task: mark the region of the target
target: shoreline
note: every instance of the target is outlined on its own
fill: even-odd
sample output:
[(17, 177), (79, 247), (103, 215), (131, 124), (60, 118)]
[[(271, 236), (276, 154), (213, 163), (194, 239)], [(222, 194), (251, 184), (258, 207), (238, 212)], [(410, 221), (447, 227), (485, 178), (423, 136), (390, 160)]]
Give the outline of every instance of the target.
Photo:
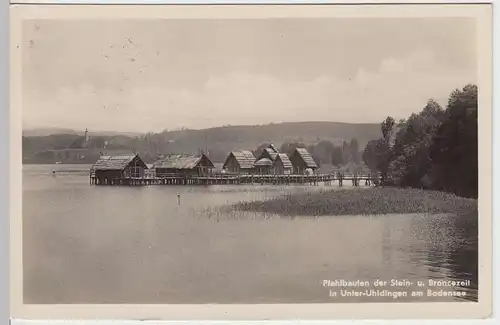
[(326, 216), (349, 215), (372, 215), (421, 213), (428, 214), (454, 214), (458, 215), (475, 214), (476, 219), (478, 211), (477, 199), (463, 198), (450, 193), (428, 190), (405, 188), (380, 187), (374, 188), (329, 189), (312, 192), (288, 194), (266, 200), (240, 201), (229, 208), (241, 211), (266, 213), (290, 216)]

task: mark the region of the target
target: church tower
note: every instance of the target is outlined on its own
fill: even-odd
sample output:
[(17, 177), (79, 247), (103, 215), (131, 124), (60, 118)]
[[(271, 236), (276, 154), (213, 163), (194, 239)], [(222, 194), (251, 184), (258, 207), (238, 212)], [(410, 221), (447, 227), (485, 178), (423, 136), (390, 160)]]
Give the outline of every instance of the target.
[(89, 146), (89, 137), (88, 130), (86, 127), (85, 131), (84, 140), (83, 138), (83, 143), (81, 145), (82, 148), (88, 148)]

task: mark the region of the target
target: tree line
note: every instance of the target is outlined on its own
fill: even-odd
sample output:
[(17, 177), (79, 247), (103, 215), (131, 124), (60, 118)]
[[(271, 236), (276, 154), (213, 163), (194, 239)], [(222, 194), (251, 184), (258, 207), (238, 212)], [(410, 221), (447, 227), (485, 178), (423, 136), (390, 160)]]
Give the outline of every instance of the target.
[(406, 119), (395, 121), (390, 115), (381, 124), (381, 138), (369, 141), (362, 155), (363, 162), (373, 171), (380, 172), (383, 184), (437, 190), (455, 193), (460, 196), (477, 198), (478, 192), (478, 166), (477, 103), (478, 89), (476, 85), (469, 84), (461, 89), (455, 89), (449, 96), (447, 105), (444, 110), (433, 98), (429, 100), (421, 112), (413, 114)]

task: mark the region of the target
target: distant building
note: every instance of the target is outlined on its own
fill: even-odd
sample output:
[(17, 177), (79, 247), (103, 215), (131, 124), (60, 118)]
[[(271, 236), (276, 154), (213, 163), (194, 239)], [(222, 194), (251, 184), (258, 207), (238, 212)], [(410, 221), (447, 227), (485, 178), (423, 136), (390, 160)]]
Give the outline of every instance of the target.
[(174, 174), (174, 175), (193, 176), (203, 176), (211, 174), (214, 165), (208, 157), (207, 155), (203, 154), (194, 155), (180, 154), (165, 154), (167, 155), (162, 155), (154, 162), (153, 167), (157, 177), (163, 177)]
[[(90, 135), (89, 137), (88, 129), (86, 129), (84, 135), (83, 142), (81, 143), (81, 147), (84, 148), (88, 148), (90, 143)], [(81, 137), (79, 141), (82, 141)]]
[(105, 155), (101, 156), (91, 169), (95, 173), (96, 182), (99, 184), (110, 184), (115, 180), (126, 178), (140, 178), (144, 177), (145, 172), (148, 168), (144, 161), (140, 158), (138, 154), (133, 155), (129, 155), (109, 156)]
[(304, 174), (307, 168), (313, 171), (317, 169), (318, 167), (317, 163), (314, 160), (311, 154), (304, 148), (296, 148), (290, 156), (290, 160), (293, 166), (293, 174)]
[(248, 150), (240, 150), (238, 151), (234, 151), (229, 154), (223, 166), (223, 170), (228, 172), (248, 174), (254, 173), (256, 169), (254, 164), (256, 159), (252, 152)]
[(284, 153), (278, 153), (273, 163), (273, 173), (279, 175), (287, 174), (291, 174), (293, 170), (293, 166), (288, 156)]

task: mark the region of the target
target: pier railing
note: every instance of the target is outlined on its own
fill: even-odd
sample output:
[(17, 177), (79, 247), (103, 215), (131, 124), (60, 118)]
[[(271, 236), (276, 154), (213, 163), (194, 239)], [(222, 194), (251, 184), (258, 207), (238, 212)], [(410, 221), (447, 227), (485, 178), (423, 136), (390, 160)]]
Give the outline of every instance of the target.
[(185, 185), (201, 185), (224, 184), (292, 184), (292, 183), (317, 185), (319, 183), (331, 184), (333, 182), (337, 182), (341, 187), (344, 181), (351, 181), (354, 186), (359, 186), (361, 181), (364, 181), (366, 185), (378, 184), (380, 178), (378, 174), (370, 174), (352, 173), (348, 174), (336, 173), (319, 173), (310, 175), (298, 174), (248, 174), (226, 173), (211, 173), (203, 175), (191, 174), (169, 173), (154, 173), (154, 171), (149, 171), (140, 177), (105, 177), (101, 179), (95, 176), (95, 171), (90, 170), (90, 184), (123, 185), (148, 185), (159, 184), (168, 185), (172, 184)]

